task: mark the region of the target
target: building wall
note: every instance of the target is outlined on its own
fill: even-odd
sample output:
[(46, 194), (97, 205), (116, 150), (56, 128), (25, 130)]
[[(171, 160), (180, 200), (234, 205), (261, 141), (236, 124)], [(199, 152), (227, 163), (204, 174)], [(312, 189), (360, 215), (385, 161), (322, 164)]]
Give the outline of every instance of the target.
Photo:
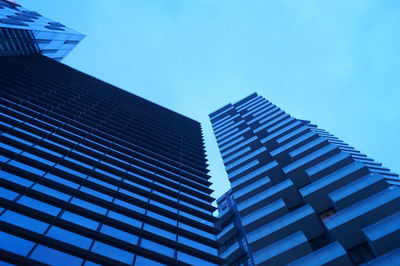
[(41, 263), (69, 265), (91, 265), (95, 263), (105, 265), (147, 265), (176, 264), (215, 265), (219, 263), (215, 228), (210, 185), (200, 124), (195, 121), (43, 56), (0, 57), (0, 240), (0, 260), (16, 264), (28, 264)]
[[(394, 250), (400, 247), (400, 224), (394, 220), (400, 215), (400, 181), (397, 175), (352, 147), (308, 121), (294, 118), (262, 97), (254, 94), (234, 104), (228, 104), (210, 115), (214, 131), (232, 188), (232, 193), (241, 223), (235, 225), (238, 232), (243, 229), (251, 255), (256, 265), (278, 265), (289, 264), (318, 265), (326, 263), (337, 265), (349, 265), (367, 262), (374, 264), (376, 258), (389, 253), (397, 254)], [(236, 257), (228, 257), (227, 265), (234, 263)], [(225, 239), (220, 237), (220, 242), (224, 244)]]
[(31, 11), (17, 4), (4, 0), (0, 0), (0, 56), (17, 55), (42, 54), (50, 58), (60, 61), (84, 38), (84, 35), (71, 29), (60, 23), (49, 19), (34, 11)]

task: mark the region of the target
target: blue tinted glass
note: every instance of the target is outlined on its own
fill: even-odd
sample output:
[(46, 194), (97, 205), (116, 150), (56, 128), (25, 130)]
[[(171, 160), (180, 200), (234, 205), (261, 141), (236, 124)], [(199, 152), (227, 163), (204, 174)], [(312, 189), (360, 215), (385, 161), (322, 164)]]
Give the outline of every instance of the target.
[(7, 162), (9, 159), (10, 158), (0, 155), (0, 162)]
[(23, 151), (13, 146), (5, 144), (6, 143), (0, 143), (0, 147), (13, 152), (15, 153), (19, 153)]
[(68, 211), (65, 211), (61, 217), (64, 219), (76, 224), (86, 227), (91, 229), (96, 230), (99, 224), (99, 223), (93, 220), (82, 216)]
[(35, 174), (40, 176), (44, 174), (45, 172), (36, 168), (21, 162), (14, 160), (13, 160), (8, 163), (8, 164), (12, 165), (16, 167), (24, 170)]
[(18, 142), (23, 143), (29, 146), (33, 144), (33, 143), (30, 142), (23, 139), (7, 133), (4, 133), (3, 135), (9, 138), (16, 140)]
[(16, 183), (26, 187), (30, 186), (34, 183), (31, 181), (18, 176), (2, 170), (0, 170), (0, 178)]
[(10, 200), (13, 200), (20, 194), (15, 192), (2, 187), (0, 187), (0, 197), (3, 198)]
[(71, 196), (62, 192), (59, 191), (43, 185), (37, 183), (31, 188), (33, 189), (46, 194), (50, 196), (55, 197), (62, 200), (67, 201), (69, 200)]
[(50, 173), (47, 173), (44, 177), (55, 182), (68, 186), (72, 188), (78, 188), (79, 186), (79, 184), (75, 183), (60, 177)]
[(89, 177), (88, 180), (89, 180), (105, 187), (115, 190), (117, 190), (118, 187), (109, 183), (103, 181), (93, 177)]
[(159, 202), (152, 199), (151, 201), (150, 199), (150, 203), (159, 207), (165, 210), (167, 210), (173, 213), (177, 213), (177, 209), (165, 204)]
[(135, 219), (124, 215), (113, 211), (111, 211), (106, 215), (108, 216), (115, 219), (119, 221), (127, 224), (131, 226), (140, 227), (141, 227), (142, 222), (139, 221)]
[(92, 203), (86, 201), (75, 197), (71, 202), (71, 203), (75, 204), (84, 208), (101, 214), (105, 214), (107, 210), (104, 208)]
[(25, 256), (28, 254), (34, 245), (34, 243), (30, 241), (26, 240), (10, 234), (0, 231), (0, 240), (1, 238), (0, 244), (0, 248), (20, 255)]
[(205, 231), (198, 229), (194, 227), (181, 222), (179, 223), (179, 227), (187, 230), (193, 233), (198, 234), (205, 237), (215, 240), (215, 235)]
[(108, 172), (98, 168), (96, 169), (95, 170), (95, 171), (107, 176), (117, 180), (121, 180), (122, 178), (118, 176)]
[(93, 246), (92, 251), (111, 258), (128, 264), (132, 264), (134, 255), (131, 253), (127, 251), (114, 247), (98, 241), (95, 241), (94, 245)]
[(131, 244), (137, 245), (138, 237), (135, 235), (107, 225), (103, 225), (100, 231), (103, 233), (108, 235), (112, 237), (118, 238)]
[(144, 266), (142, 265), (151, 266), (161, 266), (166, 264), (164, 264), (160, 263), (147, 258), (146, 258), (140, 256), (136, 256), (135, 265), (136, 266)]
[(172, 219), (167, 217), (151, 211), (149, 211), (148, 210), (147, 215), (156, 219), (157, 220), (168, 223), (172, 225), (176, 226), (177, 222), (176, 220)]
[(84, 174), (68, 167), (66, 167), (62, 165), (59, 164), (54, 167), (57, 168), (71, 174), (76, 176), (78, 177), (85, 178), (86, 176), (86, 174)]
[(125, 201), (117, 199), (115, 199), (114, 203), (118, 205), (122, 206), (136, 212), (144, 214), (145, 213), (145, 209), (142, 208), (135, 205), (129, 203)]
[(157, 227), (149, 224), (144, 224), (144, 230), (148, 231), (163, 237), (168, 238), (174, 241), (176, 240), (176, 233), (173, 233)]
[(205, 252), (210, 253), (216, 256), (218, 256), (218, 253), (216, 249), (207, 245), (203, 244), (193, 240), (187, 238), (182, 236), (178, 236), (178, 242), (181, 243), (186, 244), (186, 245)]
[(141, 242), (141, 246), (148, 249), (156, 252), (170, 257), (174, 257), (174, 249), (171, 248), (146, 239), (142, 238)]
[(38, 245), (29, 257), (33, 259), (38, 260), (42, 262), (47, 263), (51, 265), (64, 265), (66, 266), (81, 265), (83, 259), (74, 256), (42, 245)]
[(125, 195), (130, 196), (136, 199), (138, 199), (142, 201), (147, 202), (148, 200), (148, 198), (140, 195), (136, 193), (120, 188), (119, 191), (121, 193)]
[(40, 211), (56, 216), (60, 211), (61, 209), (52, 205), (48, 204), (38, 200), (31, 198), (27, 196), (22, 196), (17, 202), (28, 207), (33, 208)]
[(25, 152), (20, 155), (22, 155), (30, 158), (37, 161), (45, 164), (51, 166), (55, 164), (54, 162), (50, 161), (38, 156), (28, 152)]
[(3, 221), (7, 222), (26, 229), (42, 234), (48, 228), (49, 224), (40, 221), (24, 215), (8, 210), (9, 211), (7, 211), (1, 215), (0, 220)]
[(180, 251), (178, 251), (177, 256), (178, 260), (183, 261), (190, 264), (195, 265), (200, 265), (204, 266), (213, 265), (217, 265), (201, 259), (197, 257), (195, 257), (191, 255), (184, 253)]
[(52, 226), (48, 232), (45, 234), (48, 236), (56, 239), (57, 240), (65, 242), (82, 248), (87, 249), (89, 248), (92, 241), (92, 239), (83, 236), (66, 230), (55, 226)]
[(60, 157), (63, 155), (54, 151), (39, 145), (35, 145), (34, 147), (43, 151), (50, 154), (54, 155), (58, 157)]
[(79, 190), (83, 192), (87, 193), (93, 196), (103, 199), (103, 200), (112, 201), (113, 197), (110, 196), (105, 194), (89, 188), (82, 186)]

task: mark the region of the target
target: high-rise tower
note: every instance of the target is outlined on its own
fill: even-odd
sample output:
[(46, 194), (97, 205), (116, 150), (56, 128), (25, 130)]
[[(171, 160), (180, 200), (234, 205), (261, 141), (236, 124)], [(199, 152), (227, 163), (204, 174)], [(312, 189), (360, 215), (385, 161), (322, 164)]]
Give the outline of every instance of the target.
[(0, 259), (13, 264), (90, 265), (98, 264), (107, 265), (214, 265), (219, 263), (215, 235), (213, 211), (210, 185), (200, 124), (195, 121), (41, 55), (31, 56), (5, 56), (0, 58)]
[[(254, 94), (234, 104), (228, 104), (210, 115), (215, 134), (232, 188), (230, 206), (220, 206), (220, 225), (222, 230), (218, 237), (223, 246), (220, 250), (220, 255), (228, 260), (228, 265), (244, 263), (260, 265), (318, 265), (329, 263), (336, 265), (351, 265), (365, 262), (388, 265), (397, 255), (397, 263), (400, 256), (400, 181), (397, 175), (347, 144), (307, 121), (294, 118), (262, 97)], [(226, 195), (218, 201), (226, 202)]]
[(83, 34), (79, 33), (72, 29), (67, 27), (60, 23), (44, 17), (37, 12), (29, 10), (12, 1), (0, 0), (0, 56), (5, 55), (17, 55), (42, 54), (50, 58), (60, 61), (84, 38)]

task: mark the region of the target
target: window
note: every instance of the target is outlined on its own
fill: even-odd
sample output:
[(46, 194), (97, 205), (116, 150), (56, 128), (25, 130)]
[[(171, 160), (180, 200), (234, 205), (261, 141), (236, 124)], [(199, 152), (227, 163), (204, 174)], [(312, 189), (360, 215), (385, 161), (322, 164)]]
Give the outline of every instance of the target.
[(77, 246), (81, 248), (87, 249), (89, 248), (92, 241), (92, 239), (86, 237), (66, 230), (56, 226), (52, 226), (46, 235), (55, 239), (61, 241)]
[(206, 252), (210, 253), (213, 255), (218, 256), (218, 254), (216, 248), (211, 247), (207, 245), (200, 243), (194, 240), (192, 240), (182, 236), (178, 236), (178, 242), (197, 249)]
[(48, 213), (48, 214), (56, 216), (62, 210), (59, 208), (54, 206), (32, 198), (27, 196), (22, 196), (17, 202), (28, 207), (35, 209), (42, 212)]
[(99, 224), (99, 223), (93, 220), (82, 216), (68, 211), (65, 211), (61, 217), (62, 218), (71, 222), (91, 229), (96, 230)]
[(2, 170), (0, 170), (0, 178), (7, 180), (11, 182), (13, 182), (23, 186), (28, 187), (32, 185), (33, 183), (32, 181), (28, 180), (13, 174)]
[(15, 153), (19, 153), (23, 151), (15, 147), (8, 145), (4, 143), (2, 143), (1, 142), (0, 147)]
[(168, 223), (172, 225), (176, 226), (177, 222), (176, 220), (172, 219), (167, 217), (151, 211), (148, 211), (147, 214), (148, 216), (160, 221)]
[(179, 224), (179, 228), (182, 228), (187, 230), (193, 233), (198, 234), (201, 236), (206, 237), (210, 239), (215, 240), (216, 238), (214, 234), (198, 229), (194, 227), (181, 222)]
[(75, 189), (79, 187), (79, 184), (73, 182), (65, 179), (63, 178), (50, 173), (47, 173), (44, 177), (47, 179), (51, 180), (58, 183), (62, 184)]
[(140, 256), (136, 256), (135, 264), (133, 265), (138, 266), (144, 266), (142, 265), (151, 266), (159, 266), (166, 265), (161, 263), (160, 263), (147, 258), (142, 257)]
[(92, 251), (111, 258), (128, 264), (132, 264), (134, 255), (133, 254), (121, 249), (112, 246), (98, 241), (95, 241), (94, 245), (93, 246)]
[(13, 211), (7, 210), (0, 218), (1, 221), (4, 221), (9, 223), (26, 229), (40, 234), (44, 233), (47, 228), (48, 228), (49, 224), (40, 221), (24, 215), (17, 213)]
[(40, 176), (44, 174), (45, 172), (36, 168), (21, 162), (14, 160), (13, 160), (8, 163), (8, 164), (12, 165), (20, 169), (22, 169), (29, 172), (33, 173)]
[(38, 156), (28, 152), (23, 152), (21, 155), (25, 156), (34, 160), (40, 162), (49, 166), (51, 166), (55, 164), (55, 162), (50, 161)]
[(97, 212), (97, 213), (105, 215), (103, 214), (105, 214), (107, 210), (104, 208), (97, 205), (81, 199), (74, 197), (71, 202), (72, 203), (79, 206), (91, 211)]
[(72, 197), (69, 195), (64, 193), (49, 187), (37, 183), (31, 188), (33, 189), (40, 192), (59, 199), (66, 201), (67, 201)]
[(89, 188), (87, 187), (82, 186), (79, 190), (83, 192), (87, 193), (95, 197), (108, 201), (112, 201), (113, 197), (110, 196), (105, 194)]
[(200, 265), (204, 266), (211, 265), (218, 265), (193, 256), (180, 251), (178, 251), (177, 256), (178, 260), (194, 265)]
[(164, 255), (170, 257), (174, 257), (174, 249), (171, 248), (154, 242), (144, 238), (142, 238), (141, 242), (141, 246), (150, 250)]
[(163, 237), (170, 239), (174, 241), (176, 240), (176, 233), (170, 232), (155, 226), (148, 224), (144, 224), (144, 230), (145, 230)]
[(52, 265), (81, 265), (83, 259), (77, 257), (57, 250), (42, 245), (38, 245), (35, 249), (30, 256), (30, 258)]
[(0, 240), (1, 238), (0, 244), (0, 248), (6, 250), (10, 251), (23, 256), (26, 256), (30, 251), (34, 245), (34, 243), (16, 236), (3, 232), (0, 231)]
[(115, 199), (114, 203), (118, 205), (122, 206), (129, 209), (130, 210), (143, 214), (145, 213), (145, 209), (142, 208), (127, 202), (122, 200), (116, 199)]
[(103, 233), (115, 238), (128, 242), (128, 243), (136, 245), (138, 241), (138, 237), (137, 236), (133, 234), (107, 225), (103, 225), (100, 231)]
[(140, 228), (142, 224), (143, 223), (135, 219), (124, 215), (113, 211), (111, 211), (106, 215), (108, 216), (115, 219), (119, 221), (127, 224), (131, 226), (139, 227)]
[(0, 197), (10, 200), (14, 200), (19, 194), (19, 193), (12, 191), (2, 187), (0, 187)]
[(98, 184), (105, 187), (109, 188), (113, 190), (117, 190), (117, 186), (115, 186), (111, 184), (98, 179), (93, 177), (89, 177), (88, 180)]

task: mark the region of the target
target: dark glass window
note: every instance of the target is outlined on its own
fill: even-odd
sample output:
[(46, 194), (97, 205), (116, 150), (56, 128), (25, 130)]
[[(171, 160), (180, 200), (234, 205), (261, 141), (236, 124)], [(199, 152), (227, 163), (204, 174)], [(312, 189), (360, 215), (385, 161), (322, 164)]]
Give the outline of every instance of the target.
[(111, 258), (128, 264), (132, 264), (134, 255), (133, 254), (129, 252), (112, 246), (98, 241), (95, 241), (95, 242), (92, 248), (92, 251)]
[(30, 258), (46, 263), (52, 265), (63, 265), (68, 266), (81, 265), (83, 259), (77, 257), (45, 246), (39, 245), (35, 248), (35, 249), (30, 256)]
[(0, 248), (24, 256), (26, 256), (30, 251), (34, 245), (34, 243), (30, 241), (21, 238), (4, 232), (0, 231), (0, 240), (1, 238), (0, 244)]
[(0, 197), (10, 200), (14, 200), (19, 194), (19, 193), (12, 191), (2, 187), (0, 187)]
[(104, 215), (105, 214), (107, 210), (104, 208), (92, 203), (86, 201), (75, 197), (75, 198), (72, 199), (71, 203), (72, 203), (84, 208)]
[(82, 216), (68, 211), (65, 211), (61, 217), (62, 218), (76, 224), (86, 227), (91, 229), (96, 230), (99, 224), (99, 223), (93, 220)]
[(62, 200), (67, 201), (72, 197), (69, 195), (54, 189), (37, 183), (31, 188), (45, 194), (46, 194), (50, 196), (55, 197)]
[(35, 174), (40, 176), (44, 174), (45, 172), (36, 168), (21, 162), (14, 160), (13, 160), (8, 163), (8, 164), (12, 165), (16, 167), (24, 170)]
[(145, 213), (145, 209), (142, 208), (135, 205), (129, 203), (125, 201), (117, 199), (115, 199), (114, 203), (118, 205), (122, 206), (136, 212), (143, 214)]
[(126, 232), (121, 230), (107, 225), (103, 225), (100, 231), (103, 233), (108, 235), (112, 237), (118, 238), (131, 244), (137, 245), (138, 237), (135, 235), (131, 233)]
[(103, 200), (112, 201), (113, 197), (110, 196), (105, 194), (89, 188), (87, 187), (82, 186), (79, 190), (83, 192), (87, 193), (93, 196), (103, 199)]
[(216, 256), (218, 256), (217, 250), (214, 248), (198, 242), (194, 240), (181, 236), (178, 237), (178, 242), (182, 243), (186, 245), (202, 251), (210, 253)]
[(44, 233), (47, 228), (48, 228), (49, 224), (40, 221), (24, 215), (9, 210), (7, 211), (1, 215), (0, 220), (4, 221), (9, 223), (41, 234)]
[(157, 227), (149, 224), (144, 224), (144, 230), (151, 232), (160, 236), (168, 238), (174, 241), (176, 240), (176, 233), (173, 233)]
[(19, 153), (23, 151), (13, 146), (7, 145), (9, 144), (2, 143), (1, 142), (0, 147), (15, 153)]
[(39, 211), (43, 212), (56, 216), (62, 210), (59, 208), (54, 206), (32, 198), (27, 196), (22, 196), (17, 202), (28, 207), (33, 208)]
[(0, 178), (16, 183), (23, 186), (28, 187), (32, 185), (33, 183), (32, 181), (28, 180), (13, 174), (2, 170), (0, 170)]
[(185, 253), (180, 251), (178, 251), (177, 256), (178, 260), (194, 265), (200, 265), (204, 266), (213, 265), (217, 265), (199, 258)]
[(170, 257), (174, 257), (174, 249), (171, 248), (157, 243), (144, 238), (142, 238), (141, 241), (141, 246), (148, 249), (162, 254)]
[(119, 221), (127, 224), (132, 226), (139, 227), (140, 229), (142, 222), (139, 221), (135, 219), (124, 215), (113, 211), (111, 211), (106, 215), (108, 216), (115, 219)]
[(92, 241), (92, 239), (83, 236), (66, 230), (55, 226), (52, 226), (46, 235), (55, 239), (61, 241), (77, 246), (82, 248), (87, 249), (89, 248)]
[(135, 265), (136, 266), (144, 266), (142, 265), (151, 266), (161, 266), (166, 265), (161, 263), (160, 263), (144, 257), (138, 256), (136, 256)]
[(73, 182), (65, 179), (63, 178), (50, 173), (47, 173), (44, 177), (55, 182), (68, 186), (75, 189), (79, 187), (79, 184)]

